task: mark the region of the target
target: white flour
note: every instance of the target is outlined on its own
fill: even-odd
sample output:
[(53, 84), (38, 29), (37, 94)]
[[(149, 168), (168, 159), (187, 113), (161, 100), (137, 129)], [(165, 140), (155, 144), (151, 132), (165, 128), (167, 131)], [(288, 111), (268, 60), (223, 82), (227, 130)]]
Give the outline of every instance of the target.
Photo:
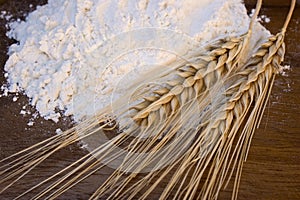
[[(238, 0), (205, 0), (201, 1), (195, 0), (141, 0), (137, 1), (127, 0), (49, 0), (48, 4), (37, 8), (37, 10), (29, 14), (25, 22), (16, 22), (9, 24), (11, 30), (7, 35), (20, 42), (11, 46), (9, 50), (9, 58), (5, 66), (6, 75), (9, 87), (4, 92), (23, 92), (30, 98), (30, 104), (34, 106), (45, 119), (50, 119), (57, 122), (61, 116), (58, 111), (62, 111), (65, 116), (74, 116), (74, 121), (79, 121), (87, 115), (110, 103), (111, 95), (119, 81), (126, 75), (129, 80), (136, 74), (131, 72), (145, 65), (155, 65), (159, 64), (175, 55), (180, 49), (184, 48), (180, 36), (184, 35), (190, 40), (200, 45), (206, 42), (224, 35), (234, 35), (245, 33), (248, 27), (249, 21), (244, 5)], [(163, 34), (153, 34), (140, 28), (156, 28), (162, 30)], [(150, 50), (142, 47), (150, 44), (154, 47)], [(133, 33), (128, 35), (134, 30), (138, 30), (137, 34)], [(169, 30), (176, 31), (169, 35)], [(173, 49), (172, 42), (174, 46), (173, 53), (169, 53)], [(165, 41), (169, 42), (164, 46)]]

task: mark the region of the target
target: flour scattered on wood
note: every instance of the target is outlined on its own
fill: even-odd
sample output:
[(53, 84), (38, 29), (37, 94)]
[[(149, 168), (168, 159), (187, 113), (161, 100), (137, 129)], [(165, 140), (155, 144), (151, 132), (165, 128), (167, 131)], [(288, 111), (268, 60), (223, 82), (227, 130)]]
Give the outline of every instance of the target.
[[(257, 20), (260, 22), (267, 23), (268, 23), (272, 20), (266, 15), (262, 15), (258, 16)], [(255, 9), (252, 9), (250, 15), (251, 18), (255, 12)]]
[[(236, 35), (247, 32), (249, 21), (245, 7), (240, 0), (206, 0), (202, 1), (186, 0), (141, 0), (137, 1), (121, 0), (98, 1), (94, 0), (49, 0), (48, 4), (39, 7), (27, 16), (25, 21), (16, 21), (9, 24), (10, 31), (7, 33), (8, 37), (13, 38), (19, 42), (9, 47), (9, 58), (5, 65), (7, 86), (2, 86), (3, 95), (10, 93), (22, 93), (28, 96), (31, 105), (35, 107), (43, 118), (58, 122), (62, 112), (64, 116), (73, 116), (75, 121), (80, 121), (94, 109), (99, 109), (110, 103), (112, 91), (123, 77), (148, 62), (147, 60), (140, 61), (140, 51), (135, 51), (128, 53), (133, 55), (117, 62), (119, 66), (111, 67), (99, 65), (99, 60), (91, 60), (91, 57), (97, 57), (96, 53), (102, 52), (104, 57), (113, 50), (102, 44), (123, 33), (143, 28), (155, 28), (171, 30), (177, 33), (187, 35), (200, 45), (219, 37)], [(160, 59), (164, 57), (164, 53), (157, 51), (147, 59), (157, 60), (153, 64), (158, 63)], [(97, 97), (99, 102), (97, 106), (93, 104), (96, 88), (102, 88)], [(172, 40), (172, 38), (158, 38), (154, 36), (151, 40)], [(130, 45), (132, 41), (123, 41), (122, 46)], [(144, 55), (152, 53), (144, 49)], [(20, 114), (28, 114), (23, 109)], [(31, 121), (27, 124), (31, 126), (35, 123)], [(148, 39), (149, 36), (145, 36), (144, 40)], [(7, 14), (2, 12), (3, 17)]]

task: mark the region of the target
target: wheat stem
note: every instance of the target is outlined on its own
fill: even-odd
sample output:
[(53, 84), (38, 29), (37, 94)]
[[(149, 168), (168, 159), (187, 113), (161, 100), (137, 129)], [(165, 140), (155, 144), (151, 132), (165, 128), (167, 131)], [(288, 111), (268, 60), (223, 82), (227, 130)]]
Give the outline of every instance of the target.
[(290, 9), (284, 24), (282, 30), (283, 34), (285, 33), (287, 28), (292, 16), (293, 12), (295, 8), (296, 2), (296, 0), (291, 0), (291, 4)]

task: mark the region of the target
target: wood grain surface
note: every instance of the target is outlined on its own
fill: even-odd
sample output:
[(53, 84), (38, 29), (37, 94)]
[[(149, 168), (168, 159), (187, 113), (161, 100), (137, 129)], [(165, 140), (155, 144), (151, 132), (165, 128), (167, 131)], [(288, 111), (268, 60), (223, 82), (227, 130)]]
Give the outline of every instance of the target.
[[(275, 199), (282, 200), (291, 199), (293, 200), (300, 199), (300, 27), (300, 9), (296, 8), (291, 23), (288, 29), (286, 40), (287, 48), (285, 63), (291, 66), (291, 70), (287, 72), (285, 76), (277, 76), (273, 90), (260, 127), (255, 134), (247, 161), (244, 165), (238, 198), (239, 200), (257, 199)], [(56, 128), (66, 129), (72, 126), (70, 119), (65, 119), (57, 124), (39, 118), (33, 127), (28, 127), (27, 123), (31, 116), (23, 116), (19, 114), (22, 106), (28, 104), (28, 99), (24, 96), (20, 96), (19, 100), (15, 102), (12, 101), (13, 94), (8, 96), (0, 98), (0, 159), (8, 156), (29, 146), (47, 138), (55, 133)], [(45, 162), (30, 174), (21, 182), (4, 193), (0, 195), (0, 200), (5, 199), (11, 199), (28, 187), (37, 183), (79, 158), (83, 156), (86, 152), (78, 147), (78, 145), (73, 145), (60, 151)], [(113, 170), (105, 168), (64, 194), (58, 199), (87, 199), (97, 187)], [(0, 5), (0, 11), (6, 10), (13, 14), (14, 19), (19, 17), (24, 19), (25, 14), (34, 9), (36, 5), (45, 3), (47, 1), (31, 0), (22, 1), (14, 0), (10, 0)], [(264, 7), (261, 13), (268, 16), (272, 21), (264, 25), (273, 33), (277, 33), (282, 25), (288, 9), (287, 7)], [(3, 68), (8, 57), (7, 52), (8, 46), (14, 42), (5, 36), (6, 28), (4, 19), (0, 19), (0, 85), (5, 84), (4, 72)], [(231, 195), (231, 188), (229, 187), (221, 193), (219, 199), (230, 199)], [(148, 199), (157, 199), (155, 194)], [(253, 8), (250, 1), (248, 9)], [(34, 7), (29, 7), (30, 3)], [(29, 108), (34, 112), (34, 108)], [(160, 187), (156, 192), (159, 193)]]

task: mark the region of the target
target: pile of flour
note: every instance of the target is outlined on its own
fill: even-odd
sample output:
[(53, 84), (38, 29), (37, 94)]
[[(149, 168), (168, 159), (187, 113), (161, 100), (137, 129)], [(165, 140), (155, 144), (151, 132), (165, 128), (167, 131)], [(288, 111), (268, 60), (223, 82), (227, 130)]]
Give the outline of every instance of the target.
[[(9, 24), (10, 30), (6, 36), (16, 39), (18, 43), (11, 45), (8, 52), (9, 56), (5, 66), (6, 76), (8, 82), (7, 87), (2, 87), (5, 92), (24, 93), (30, 100), (30, 104), (36, 108), (41, 116), (56, 122), (61, 118), (60, 112), (67, 116), (73, 116), (75, 121), (80, 121), (86, 116), (110, 103), (112, 94), (115, 88), (126, 75), (128, 80), (135, 77), (133, 71), (147, 65), (157, 65), (165, 59), (170, 58), (176, 54), (177, 49), (172, 52), (173, 47), (188, 48), (189, 40), (200, 46), (216, 38), (233, 35), (237, 35), (247, 32), (249, 21), (245, 7), (240, 0), (205, 0), (201, 1), (189, 0), (140, 0), (136, 1), (126, 0), (49, 0), (48, 4), (39, 7), (33, 12), (28, 15), (25, 21), (17, 21)], [(152, 49), (148, 48), (149, 43), (154, 45)], [(165, 40), (168, 44), (164, 46)]]

